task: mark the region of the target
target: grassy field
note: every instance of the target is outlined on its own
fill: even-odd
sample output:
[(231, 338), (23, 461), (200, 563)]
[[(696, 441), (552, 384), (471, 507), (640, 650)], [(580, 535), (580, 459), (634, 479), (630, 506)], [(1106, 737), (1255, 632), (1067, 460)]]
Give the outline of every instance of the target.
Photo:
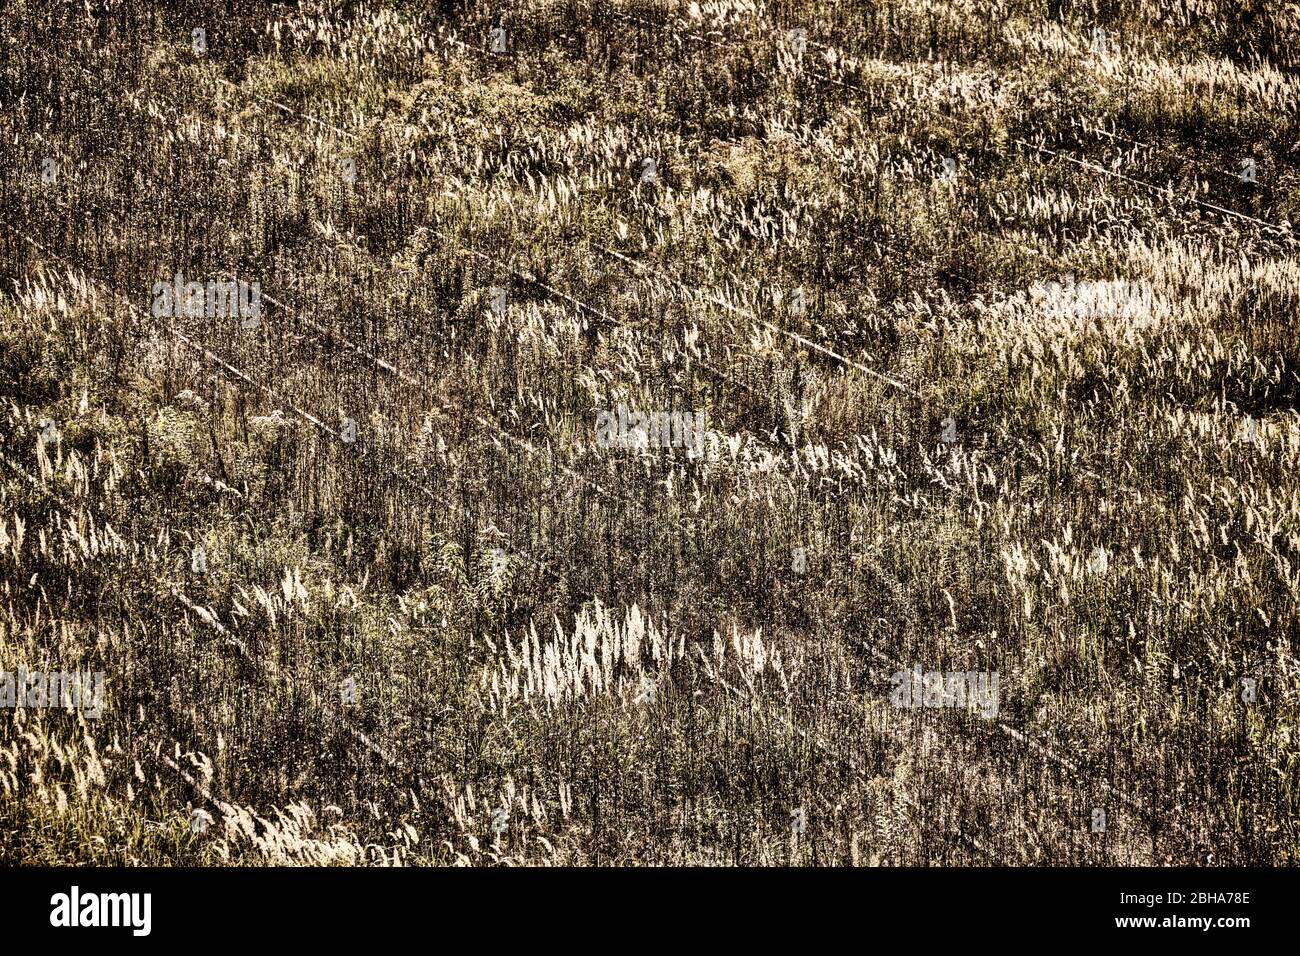
[[(0, 23), (0, 672), (103, 672), (103, 713), (40, 704), (15, 676), (0, 718), (0, 864), (875, 865), (1300, 864), (1300, 336), (1300, 162), (1300, 7), (1276, 2), (1074, 3), (1065, 0), (357, 2), (242, 3), (10, 0)], [(226, 282), (249, 283), (243, 311), (221, 307)]]

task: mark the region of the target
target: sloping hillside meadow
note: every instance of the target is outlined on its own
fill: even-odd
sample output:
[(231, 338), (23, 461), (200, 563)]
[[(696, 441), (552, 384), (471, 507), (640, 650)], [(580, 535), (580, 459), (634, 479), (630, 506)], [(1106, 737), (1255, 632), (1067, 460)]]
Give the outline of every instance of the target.
[[(0, 863), (13, 864), (860, 865), (1297, 864), (1300, 860), (1300, 340), (1299, 7), (1256, 0), (1114, 3), (1059, 0), (809, 0), (238, 3), (10, 0), (0, 8)], [(102, 674), (102, 709), (78, 705), (32, 674)]]

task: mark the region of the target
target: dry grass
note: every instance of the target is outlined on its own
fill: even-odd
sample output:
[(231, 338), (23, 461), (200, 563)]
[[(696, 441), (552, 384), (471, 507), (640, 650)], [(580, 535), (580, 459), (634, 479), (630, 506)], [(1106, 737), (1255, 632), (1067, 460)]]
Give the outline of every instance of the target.
[[(1296, 634), (1300, 627), (1300, 357), (1296, 350), (1294, 17), (1259, 4), (1199, 5), (1184, 19), (1154, 4), (1094, 23), (1085, 5), (1010, 2), (585, 4), (304, 3), (225, 16), (225, 5), (13, 3), (0, 15), (4, 294), (0, 315), (0, 668), (105, 671), (109, 701), (102, 719), (49, 710), (0, 711), (0, 859), (6, 863), (574, 865), (1293, 864), (1300, 860)], [(263, 324), (150, 315), (151, 284), (175, 273), (261, 282)], [(705, 411), (705, 455), (596, 447), (595, 413), (617, 407)], [(1000, 675), (1000, 713), (890, 706), (891, 673), (910, 667)], [(1257, 184), (1234, 175), (1244, 157), (1258, 160)], [(808, 31), (801, 57), (784, 37), (797, 24)], [(486, 50), (503, 23), (509, 51)]]

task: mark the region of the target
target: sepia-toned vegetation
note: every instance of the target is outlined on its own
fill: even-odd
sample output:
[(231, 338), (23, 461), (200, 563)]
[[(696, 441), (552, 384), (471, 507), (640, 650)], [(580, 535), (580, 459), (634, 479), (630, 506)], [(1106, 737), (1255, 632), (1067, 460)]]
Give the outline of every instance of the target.
[[(1300, 335), (1300, 257), (1300, 7), (1257, 0), (1119, 3), (1060, 0), (656, 0), (181, 2), (12, 0), (0, 8), (0, 669), (104, 672), (105, 710), (0, 708), (0, 862), (10, 865), (1195, 865), (1300, 863)], [(619, 408), (704, 414), (703, 449), (601, 446), (596, 417)], [(895, 706), (894, 674), (913, 669), (997, 675), (997, 709)], [(155, 287), (184, 279), (258, 283), (257, 320), (159, 310)]]

